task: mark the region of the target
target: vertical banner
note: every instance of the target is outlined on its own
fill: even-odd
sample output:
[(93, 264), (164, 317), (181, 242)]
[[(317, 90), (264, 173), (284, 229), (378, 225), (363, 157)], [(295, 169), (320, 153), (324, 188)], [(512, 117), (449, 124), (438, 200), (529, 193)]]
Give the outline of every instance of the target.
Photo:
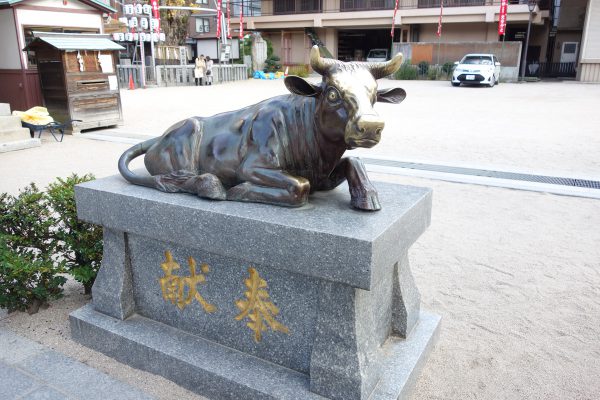
[(221, 27), (222, 11), (222, 1), (224, 0), (218, 0), (217, 3), (217, 22), (216, 37), (219, 38), (220, 38), (221, 34), (221, 30), (222, 26)]
[(243, 12), (243, 0), (241, 0), (240, 3), (240, 24), (239, 35), (239, 39), (243, 39), (244, 35), (244, 30), (243, 26), (244, 22), (243, 17), (244, 17)]
[(507, 10), (508, 0), (501, 0), (500, 7), (499, 19), (498, 28), (498, 34), (501, 35), (505, 35), (507, 18)]
[(158, 0), (151, 0), (151, 4), (153, 17), (157, 20), (155, 31), (156, 29), (156, 33), (160, 33), (160, 16), (159, 11)]
[(393, 18), (392, 23), (391, 32), (392, 42), (393, 40), (394, 34), (395, 20), (398, 7), (399, 3), (399, 0), (396, 0), (393, 14)]
[(436, 34), (437, 37), (440, 38), (442, 33), (442, 26), (443, 8), (443, 0), (441, 0), (440, 5), (440, 13), (439, 17), (438, 26)]
[(231, 31), (231, 0), (225, 0), (226, 2), (226, 10), (227, 16), (226, 14), (227, 22), (227, 38), (230, 39), (232, 38)]

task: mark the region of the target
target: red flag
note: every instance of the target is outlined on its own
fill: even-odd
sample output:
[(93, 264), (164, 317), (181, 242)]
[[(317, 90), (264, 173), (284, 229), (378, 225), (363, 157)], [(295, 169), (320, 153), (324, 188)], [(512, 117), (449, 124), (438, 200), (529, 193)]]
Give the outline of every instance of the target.
[(217, 3), (217, 24), (216, 37), (219, 38), (221, 34), (221, 28), (222, 8), (222, 0), (218, 0)]
[(227, 4), (226, 8), (227, 14), (227, 38), (230, 39), (232, 38), (231, 34), (230, 21), (230, 8), (231, 0), (226, 0)]
[(243, 39), (244, 33), (243, 22), (244, 24), (243, 15), (243, 0), (241, 0), (240, 3), (240, 26), (239, 35), (239, 39)]
[(151, 0), (151, 5), (153, 13), (153, 17), (157, 20), (158, 23), (156, 27), (156, 33), (160, 33), (160, 17), (158, 5), (158, 0)]
[(393, 41), (395, 23), (395, 19), (398, 7), (399, 1), (400, 0), (396, 0), (395, 3), (394, 11), (393, 16), (391, 31), (391, 36)]
[(443, 7), (443, 0), (441, 0), (440, 5), (440, 13), (437, 31), (436, 34), (438, 38), (441, 37), (442, 29), (442, 25)]
[(498, 34), (501, 35), (505, 35), (507, 18), (507, 10), (508, 0), (501, 0), (500, 7), (499, 19), (498, 30)]

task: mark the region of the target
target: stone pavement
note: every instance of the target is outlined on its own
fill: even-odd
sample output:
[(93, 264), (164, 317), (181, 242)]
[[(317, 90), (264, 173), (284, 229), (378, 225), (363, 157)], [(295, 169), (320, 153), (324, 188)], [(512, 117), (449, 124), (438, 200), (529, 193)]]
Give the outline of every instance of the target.
[(58, 400), (69, 399), (102, 400), (106, 399), (117, 400), (151, 400), (152, 398), (139, 390), (114, 379), (103, 373), (37, 343), (21, 337), (4, 328), (0, 328), (0, 399), (5, 400), (19, 399), (28, 400)]

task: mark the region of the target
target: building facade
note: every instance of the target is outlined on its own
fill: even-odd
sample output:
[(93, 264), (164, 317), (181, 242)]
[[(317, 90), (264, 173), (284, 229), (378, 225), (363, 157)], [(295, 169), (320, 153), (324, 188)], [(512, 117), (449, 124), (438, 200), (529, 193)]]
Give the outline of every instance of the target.
[[(587, 80), (594, 76), (592, 72), (584, 74), (583, 70), (595, 71), (597, 64), (600, 29), (598, 0), (539, 0), (530, 14), (527, 0), (508, 0), (506, 34), (504, 38), (498, 35), (500, 0), (444, 0), (442, 34), (439, 40), (436, 34), (440, 15), (440, 0), (399, 0), (399, 7), (396, 13), (394, 35), (390, 36), (395, 0), (264, 0), (244, 16), (245, 29), (260, 31), (263, 36), (271, 40), (274, 52), (287, 65), (308, 63), (308, 50), (317, 38), (338, 60), (363, 60), (370, 49), (379, 48), (393, 49), (393, 43), (437, 43), (480, 42), (497, 43), (503, 40), (510, 42), (521, 42), (524, 50), (528, 22), (531, 15), (532, 25), (527, 56), (526, 74), (534, 76), (569, 77)], [(232, 20), (233, 29), (239, 29), (239, 17)]]

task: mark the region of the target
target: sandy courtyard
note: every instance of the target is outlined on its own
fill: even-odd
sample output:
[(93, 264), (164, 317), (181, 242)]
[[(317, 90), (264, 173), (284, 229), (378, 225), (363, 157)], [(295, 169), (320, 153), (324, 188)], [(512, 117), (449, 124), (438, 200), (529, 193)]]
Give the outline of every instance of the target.
[[(372, 179), (434, 188), (432, 225), (409, 251), (413, 274), (421, 293), (423, 307), (443, 316), (440, 338), (418, 380), (413, 399), (599, 399), (600, 390), (600, 201), (596, 200), (371, 173)], [(574, 83), (544, 83), (532, 85), (500, 85), (493, 89), (455, 88), (439, 82), (403, 82), (383, 81), (383, 85), (401, 85), (415, 100), (397, 108), (377, 106), (388, 122), (382, 142), (369, 152), (401, 159), (501, 167), (538, 172), (563, 171), (577, 177), (587, 176), (600, 180), (600, 85), (582, 85)], [(162, 399), (196, 399), (201, 398), (159, 377), (130, 368), (72, 342), (66, 315), (87, 301), (76, 284), (68, 285), (66, 297), (34, 316), (15, 312), (0, 323), (18, 333), (49, 346)], [(14, 192), (32, 180), (44, 186), (56, 176), (93, 172), (99, 177), (116, 173), (116, 158), (130, 145), (89, 140), (84, 137), (67, 137), (62, 144), (46, 140), (42, 148), (0, 154), (0, 192)], [(140, 90), (123, 93), (124, 111), (130, 116), (146, 110), (147, 118), (134, 121), (133, 117), (115, 131), (157, 135), (174, 121), (195, 114), (205, 115), (246, 104), (249, 97), (264, 98), (282, 91), (274, 82), (243, 82), (254, 92), (233, 97), (235, 85)], [(147, 111), (152, 101), (174, 104), (161, 113)], [(497, 101), (516, 116), (501, 120)], [(216, 101), (207, 102), (197, 91), (206, 89)], [(524, 120), (536, 109), (536, 116), (525, 129)], [(463, 112), (467, 103), (473, 110), (468, 116)], [(479, 101), (469, 102), (471, 96), (478, 96)], [(191, 114), (196, 106), (204, 111)], [(189, 100), (176, 103), (176, 98)]]

